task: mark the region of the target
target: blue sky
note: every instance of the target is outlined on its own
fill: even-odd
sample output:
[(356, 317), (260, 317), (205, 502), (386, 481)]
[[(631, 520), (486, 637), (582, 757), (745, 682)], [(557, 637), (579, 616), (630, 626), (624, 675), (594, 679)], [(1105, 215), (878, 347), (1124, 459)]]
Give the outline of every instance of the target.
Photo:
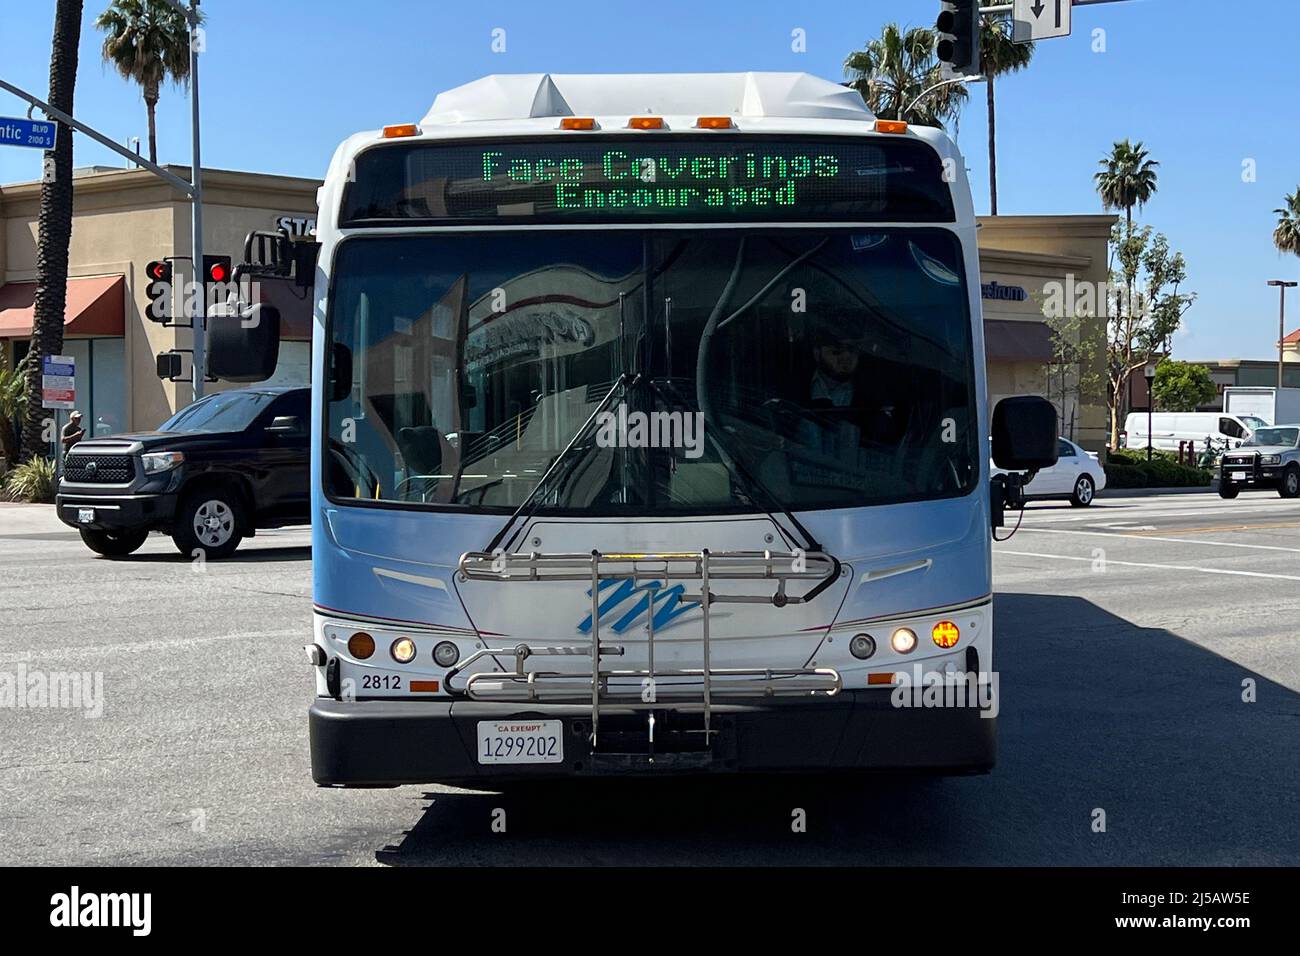
[[(1269, 238), (1284, 194), (1300, 186), (1300, 75), (1295, 68), (1296, 17), (1294, 0), (1254, 0), (1245, 18), (1210, 0), (1136, 0), (1074, 9), (1075, 35), (1040, 44), (1031, 69), (997, 82), (1000, 210), (1003, 214), (1100, 213), (1091, 178), (1099, 159), (1119, 137), (1142, 140), (1160, 163), (1160, 191), (1141, 218), (1164, 232), (1188, 258), (1191, 290), (1200, 293), (1174, 348), (1180, 358), (1267, 358), (1276, 352), (1277, 297), (1267, 278), (1300, 279), (1300, 258), (1279, 256)], [(492, 72), (566, 72), (800, 70), (840, 80), (843, 58), (894, 19), (906, 25), (930, 25), (939, 0), (783, 0), (699, 0), (436, 3), (426, 0), (207, 0), (208, 50), (202, 61), (204, 165), (320, 177), (337, 142), (353, 131), (422, 117), (437, 91)], [(86, 0), (76, 104), (77, 116), (121, 140), (146, 133), (141, 95), (102, 65), (93, 20), (107, 0)], [(5, 42), (0, 77), (45, 96), (54, 0), (0, 0)], [(983, 87), (977, 87), (955, 133), (971, 170), (977, 209), (988, 211), (986, 124)], [(168, 88), (159, 107), (160, 160), (189, 162), (187, 94)], [(34, 179), (39, 173), (39, 152), (0, 148), (0, 183)], [(122, 162), (83, 136), (77, 139), (76, 165)], [(24, 115), (22, 102), (0, 91), (0, 115)], [(807, 52), (791, 51), (791, 30), (806, 31)], [(491, 52), (493, 28), (505, 29), (506, 52)], [(1242, 182), (1245, 160), (1256, 162), (1257, 182)], [(1105, 52), (1094, 52), (1094, 30), (1104, 30)], [(1293, 327), (1300, 327), (1300, 295), (1294, 297)], [(276, 102), (270, 91), (296, 91), (295, 97)]]

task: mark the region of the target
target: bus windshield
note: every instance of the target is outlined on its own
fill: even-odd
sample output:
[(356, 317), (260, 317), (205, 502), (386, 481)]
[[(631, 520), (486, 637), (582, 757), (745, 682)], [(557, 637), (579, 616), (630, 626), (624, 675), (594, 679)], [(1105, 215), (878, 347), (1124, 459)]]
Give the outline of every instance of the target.
[[(333, 500), (508, 513), (537, 493), (541, 513), (629, 515), (753, 511), (759, 505), (738, 467), (791, 509), (840, 508), (961, 495), (972, 490), (979, 474), (973, 348), (961, 243), (947, 229), (656, 229), (499, 231), (348, 238), (337, 249), (330, 298), (325, 487)], [(537, 485), (562, 455), (566, 459), (542, 488)]]

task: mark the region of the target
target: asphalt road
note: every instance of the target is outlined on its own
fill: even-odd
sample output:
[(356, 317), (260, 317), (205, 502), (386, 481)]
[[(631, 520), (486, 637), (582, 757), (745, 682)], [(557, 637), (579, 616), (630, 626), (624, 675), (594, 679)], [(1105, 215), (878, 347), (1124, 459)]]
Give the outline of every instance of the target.
[[(45, 509), (0, 504), (0, 670), (102, 672), (105, 707), (98, 720), (69, 709), (0, 709), (0, 864), (692, 864), (1300, 864), (1300, 586), (1300, 505), (1260, 492), (1229, 502), (1204, 494), (1100, 500), (1090, 509), (1034, 503), (1013, 539), (995, 546), (997, 665), (1001, 679), (1000, 761), (992, 775), (967, 778), (875, 777), (849, 784), (806, 779), (675, 782), (504, 795), (418, 787), (379, 791), (317, 790), (310, 781), (305, 713), (313, 687), (301, 647), (310, 636), (310, 559), (305, 529), (266, 533), (247, 543), (237, 559), (196, 570), (162, 537), (153, 537), (132, 561), (97, 559)], [(793, 809), (806, 811), (807, 832), (791, 832)], [(505, 809), (506, 833), (491, 828), (495, 809)], [(1243, 702), (1243, 681), (1253, 682), (1255, 702)]]

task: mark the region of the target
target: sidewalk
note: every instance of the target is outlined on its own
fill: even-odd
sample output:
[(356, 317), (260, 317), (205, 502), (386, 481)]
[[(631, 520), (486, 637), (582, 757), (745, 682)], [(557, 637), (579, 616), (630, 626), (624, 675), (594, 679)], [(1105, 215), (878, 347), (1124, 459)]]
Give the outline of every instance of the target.
[(59, 521), (53, 504), (34, 504), (10, 502), (0, 502), (0, 537), (9, 537), (27, 535), (44, 535), (53, 532), (68, 532), (75, 535), (76, 531)]

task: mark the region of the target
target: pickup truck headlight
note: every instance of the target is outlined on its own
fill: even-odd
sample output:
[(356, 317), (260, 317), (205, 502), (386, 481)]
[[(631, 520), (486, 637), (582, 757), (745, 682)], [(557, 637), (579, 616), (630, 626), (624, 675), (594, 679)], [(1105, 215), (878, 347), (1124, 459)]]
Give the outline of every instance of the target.
[(156, 452), (142, 455), (143, 470), (146, 475), (152, 475), (162, 473), (174, 469), (184, 462), (185, 457), (183, 452)]
[(1281, 463), (1281, 455), (1263, 455), (1260, 460), (1262, 465), (1276, 465)]

